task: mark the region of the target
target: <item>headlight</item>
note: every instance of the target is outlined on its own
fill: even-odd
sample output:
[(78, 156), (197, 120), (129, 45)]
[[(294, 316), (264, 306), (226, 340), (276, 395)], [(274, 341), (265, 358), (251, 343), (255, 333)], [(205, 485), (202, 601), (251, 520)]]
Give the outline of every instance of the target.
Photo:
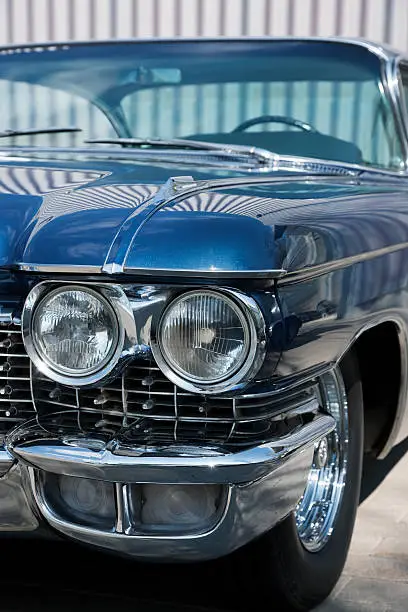
[(117, 316), (112, 306), (100, 293), (84, 287), (75, 286), (59, 288), (46, 294), (35, 307), (32, 316), (30, 334), (32, 345), (39, 358), (54, 372), (70, 377), (87, 377), (99, 371), (111, 360), (117, 348), (120, 334)]
[(164, 312), (158, 326), (156, 340), (153, 344), (154, 355), (168, 376), (178, 384), (187, 388), (186, 383), (200, 389), (207, 390), (211, 387), (215, 390), (224, 389), (242, 380), (259, 360), (256, 359), (264, 347), (262, 335), (263, 319), (258, 307), (250, 298), (238, 297), (231, 292), (231, 296), (217, 291), (204, 290), (187, 292), (174, 300)]

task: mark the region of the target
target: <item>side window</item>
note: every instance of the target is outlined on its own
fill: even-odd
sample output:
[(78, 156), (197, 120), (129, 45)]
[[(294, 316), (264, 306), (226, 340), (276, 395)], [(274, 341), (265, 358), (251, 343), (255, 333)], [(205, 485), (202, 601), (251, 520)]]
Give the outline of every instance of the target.
[(408, 113), (408, 64), (402, 64), (400, 67), (401, 80), (402, 82), (404, 96), (405, 102), (405, 107), (407, 111), (407, 115)]

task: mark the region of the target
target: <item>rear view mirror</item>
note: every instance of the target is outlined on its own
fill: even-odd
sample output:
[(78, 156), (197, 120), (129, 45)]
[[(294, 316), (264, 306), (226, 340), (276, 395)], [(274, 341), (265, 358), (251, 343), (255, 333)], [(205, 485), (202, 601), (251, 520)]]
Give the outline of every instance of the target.
[(153, 68), (141, 66), (139, 68), (129, 73), (125, 79), (125, 83), (133, 83), (142, 85), (155, 84), (176, 84), (181, 82), (182, 77), (180, 68), (169, 68), (165, 67), (161, 68), (157, 67)]

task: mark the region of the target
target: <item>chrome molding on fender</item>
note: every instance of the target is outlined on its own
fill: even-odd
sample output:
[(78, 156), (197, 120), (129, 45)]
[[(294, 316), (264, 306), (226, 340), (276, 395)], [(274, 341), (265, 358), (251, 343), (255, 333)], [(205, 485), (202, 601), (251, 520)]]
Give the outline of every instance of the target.
[(32, 272), (64, 274), (101, 274), (102, 270), (102, 266), (82, 265), (58, 264), (17, 263), (15, 267), (20, 270), (26, 272)]
[(151, 268), (148, 267), (144, 268), (123, 267), (116, 264), (107, 264), (102, 267), (98, 266), (59, 264), (51, 265), (18, 263), (15, 267), (21, 271), (39, 273), (74, 274), (100, 274), (104, 272), (108, 274), (131, 274), (132, 276), (163, 277), (178, 277), (214, 279), (258, 279), (256, 278), (268, 279), (281, 278), (288, 272), (284, 269), (231, 270), (213, 268), (205, 270), (191, 269)]
[(136, 275), (145, 276), (168, 277), (182, 277), (204, 279), (276, 279), (283, 277), (288, 272), (283, 269), (247, 270), (226, 270), (214, 268), (206, 270), (188, 269), (174, 269), (168, 268), (164, 269), (146, 268), (139, 268), (125, 267), (124, 272)]

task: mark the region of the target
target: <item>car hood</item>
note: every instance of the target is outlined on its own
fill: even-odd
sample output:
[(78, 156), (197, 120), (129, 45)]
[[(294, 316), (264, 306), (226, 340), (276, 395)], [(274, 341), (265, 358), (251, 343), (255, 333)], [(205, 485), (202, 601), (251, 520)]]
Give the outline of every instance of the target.
[[(142, 168), (120, 163), (72, 165), (67, 163), (63, 166), (37, 163), (10, 162), (0, 164), (0, 267), (35, 269), (57, 266), (68, 269), (79, 266), (85, 270), (113, 272), (186, 271), (230, 270), (234, 271), (277, 270), (294, 271), (387, 246), (398, 239), (401, 243), (408, 240), (400, 217), (405, 214), (405, 197), (394, 185), (367, 183), (352, 184), (349, 177), (317, 177), (311, 180), (292, 173), (261, 179), (234, 179), (209, 182), (190, 179), (177, 191), (172, 186), (169, 169), (155, 173), (145, 171), (146, 179), (142, 180)], [(381, 232), (376, 228), (375, 211), (380, 202), (388, 224), (383, 223)], [(393, 193), (392, 206), (385, 203), (384, 193)]]

